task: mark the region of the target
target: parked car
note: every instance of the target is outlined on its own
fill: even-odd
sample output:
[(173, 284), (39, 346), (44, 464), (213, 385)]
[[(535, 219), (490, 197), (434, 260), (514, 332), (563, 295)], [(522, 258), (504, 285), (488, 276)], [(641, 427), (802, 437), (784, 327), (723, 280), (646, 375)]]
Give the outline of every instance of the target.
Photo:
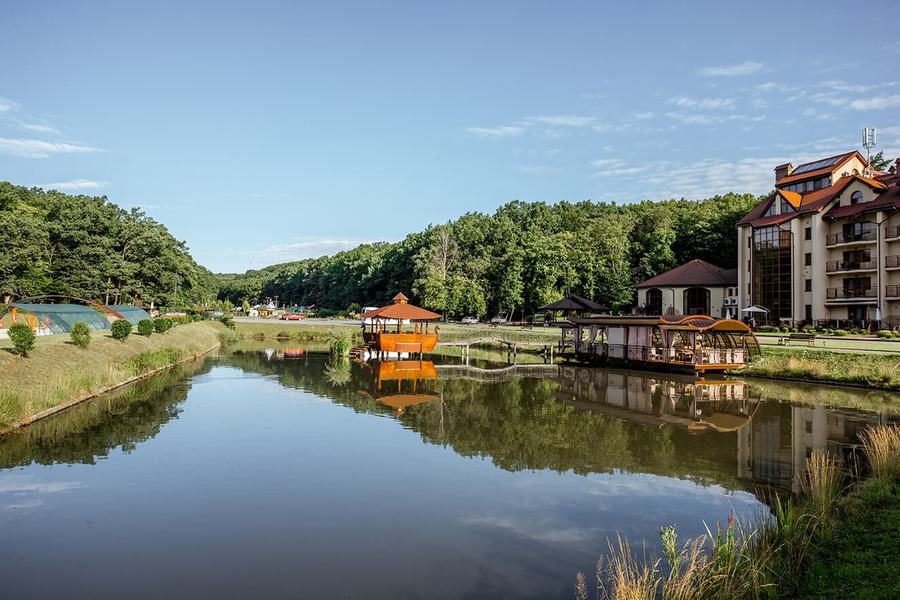
[(490, 320), (490, 324), (493, 325), (499, 325), (507, 322), (507, 320), (504, 316), (497, 315)]
[(281, 315), (281, 319), (291, 321), (297, 321), (305, 319), (305, 315), (301, 313), (286, 313)]
[(469, 317), (465, 317), (461, 320), (461, 324), (466, 325), (473, 325), (478, 323), (478, 319), (476, 317), (472, 316), (467, 316)]

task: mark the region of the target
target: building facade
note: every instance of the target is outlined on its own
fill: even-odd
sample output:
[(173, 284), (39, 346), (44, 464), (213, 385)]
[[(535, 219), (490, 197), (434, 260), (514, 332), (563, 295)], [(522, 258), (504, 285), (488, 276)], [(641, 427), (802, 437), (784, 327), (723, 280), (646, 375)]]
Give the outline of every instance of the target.
[(894, 164), (891, 173), (872, 172), (860, 152), (850, 152), (794, 167), (789, 163), (775, 168), (775, 191), (738, 222), (738, 297), (741, 310), (753, 305), (767, 309), (773, 322), (843, 326), (867, 326), (877, 321), (894, 326), (900, 324), (900, 177)]
[(717, 318), (738, 317), (738, 283), (736, 269), (723, 269), (705, 261), (696, 259), (642, 282), (637, 285), (638, 305), (646, 315), (664, 315), (671, 309), (682, 315), (706, 315)]

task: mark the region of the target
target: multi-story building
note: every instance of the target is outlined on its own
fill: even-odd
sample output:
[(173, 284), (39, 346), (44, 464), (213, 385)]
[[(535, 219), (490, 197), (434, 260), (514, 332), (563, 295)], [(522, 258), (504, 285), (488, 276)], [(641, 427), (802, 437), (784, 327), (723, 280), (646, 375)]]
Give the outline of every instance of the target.
[(862, 154), (855, 151), (793, 167), (790, 163), (775, 167), (775, 190), (738, 223), (738, 281), (740, 310), (756, 305), (769, 311), (769, 316), (774, 322), (852, 324), (867, 325), (877, 320), (900, 325), (900, 158), (889, 173), (872, 172)]

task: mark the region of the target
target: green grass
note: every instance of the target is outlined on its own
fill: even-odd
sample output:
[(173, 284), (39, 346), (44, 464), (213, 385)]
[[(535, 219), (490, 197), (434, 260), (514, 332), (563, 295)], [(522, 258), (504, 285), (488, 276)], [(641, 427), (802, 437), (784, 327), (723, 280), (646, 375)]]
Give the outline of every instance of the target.
[(900, 495), (900, 484), (895, 480), (873, 478), (862, 483), (854, 494), (850, 495), (840, 508), (841, 517), (837, 526), (813, 546), (811, 564), (803, 578), (797, 598), (807, 600), (840, 598), (845, 599), (900, 599)]
[(162, 334), (154, 334), (147, 337), (131, 335), (124, 341), (114, 340), (108, 332), (94, 331), (92, 344), (85, 350), (61, 339), (69, 336), (55, 336), (43, 339), (27, 357), (16, 356), (7, 350), (0, 349), (0, 429), (44, 410), (160, 367), (171, 365), (186, 356), (206, 351), (219, 344), (220, 323), (201, 322), (178, 326)]
[(763, 347), (763, 356), (746, 367), (737, 371), (738, 375), (762, 377), (788, 378), (820, 382), (860, 385), (876, 389), (891, 390), (900, 390), (900, 356), (856, 353), (840, 353), (814, 349), (792, 349)]

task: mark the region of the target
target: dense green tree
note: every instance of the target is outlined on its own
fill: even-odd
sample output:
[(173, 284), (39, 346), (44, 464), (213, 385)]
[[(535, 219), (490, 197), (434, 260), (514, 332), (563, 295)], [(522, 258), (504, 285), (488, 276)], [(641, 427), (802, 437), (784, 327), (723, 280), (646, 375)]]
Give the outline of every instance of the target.
[(891, 166), (892, 161), (884, 156), (884, 151), (880, 151), (869, 158), (869, 166), (873, 169), (879, 171), (886, 171)]

